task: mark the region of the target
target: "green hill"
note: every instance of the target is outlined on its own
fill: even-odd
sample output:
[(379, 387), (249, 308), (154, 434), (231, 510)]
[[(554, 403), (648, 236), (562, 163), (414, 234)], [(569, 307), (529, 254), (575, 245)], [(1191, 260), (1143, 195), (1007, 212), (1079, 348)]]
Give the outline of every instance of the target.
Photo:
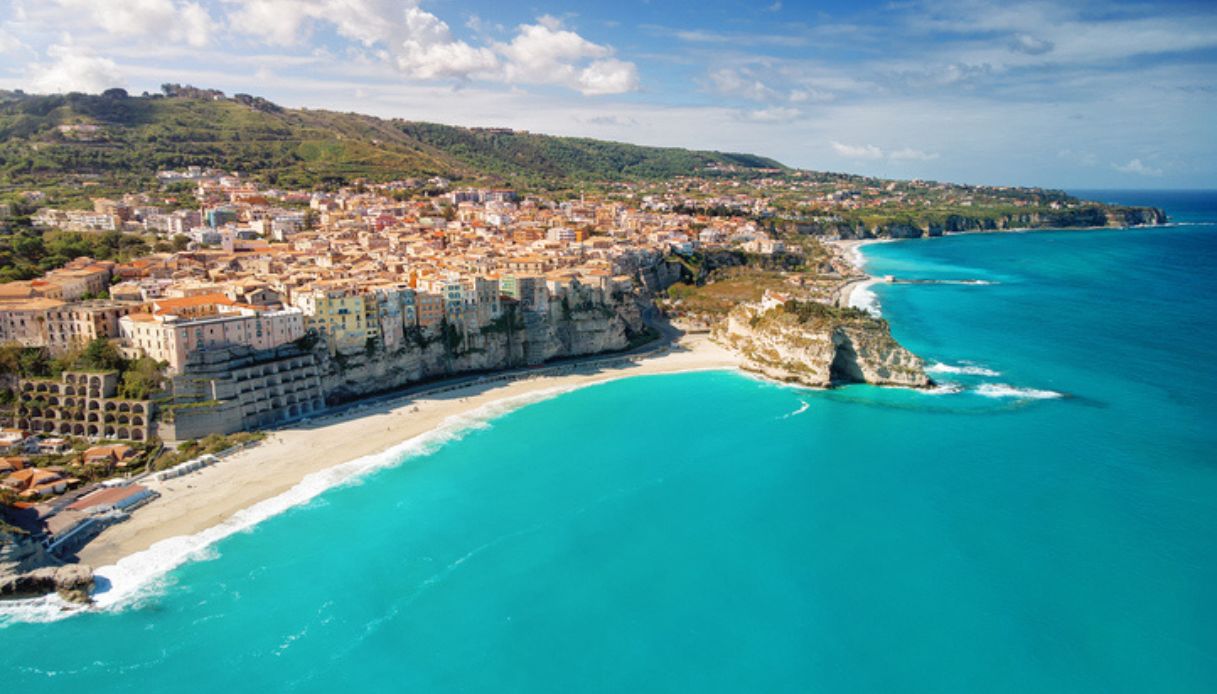
[(33, 95), (0, 91), (0, 186), (73, 184), (89, 178), (114, 187), (152, 182), (156, 171), (194, 165), (241, 171), (272, 184), (297, 187), (364, 179), (380, 181), (412, 177), (442, 176), (451, 179), (536, 187), (563, 187), (579, 181), (642, 180), (703, 172), (708, 165), (733, 165), (744, 169), (785, 168), (777, 162), (757, 156), (639, 146), (580, 138), (554, 137), (500, 129), (473, 129), (318, 110), (285, 109), (259, 98), (239, 94), (230, 98), (212, 90), (166, 85), (164, 94), (130, 96), (118, 89), (102, 94)]

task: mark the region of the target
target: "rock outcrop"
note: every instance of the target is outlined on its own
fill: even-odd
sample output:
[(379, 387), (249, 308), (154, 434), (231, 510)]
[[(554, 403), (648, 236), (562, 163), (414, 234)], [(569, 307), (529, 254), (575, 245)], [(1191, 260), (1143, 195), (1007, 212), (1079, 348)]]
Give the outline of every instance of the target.
[(776, 380), (821, 388), (857, 383), (918, 388), (925, 388), (934, 385), (923, 369), (922, 361), (895, 341), (886, 322), (856, 309), (840, 309), (812, 302), (789, 301), (785, 304), (766, 309), (758, 305), (744, 305), (733, 310), (713, 331), (715, 339), (744, 356), (744, 368)]
[(94, 584), (94, 577), (90, 567), (78, 564), (54, 567), (46, 567), (0, 579), (0, 598), (9, 599), (38, 597), (52, 593), (57, 593), (67, 601), (85, 604), (91, 601), (90, 592)]

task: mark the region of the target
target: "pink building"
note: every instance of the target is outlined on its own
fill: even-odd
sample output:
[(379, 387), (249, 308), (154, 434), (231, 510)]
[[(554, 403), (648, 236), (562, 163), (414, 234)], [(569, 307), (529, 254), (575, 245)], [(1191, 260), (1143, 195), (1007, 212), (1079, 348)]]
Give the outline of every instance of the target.
[(156, 360), (167, 362), (173, 373), (179, 373), (192, 353), (242, 345), (257, 350), (270, 350), (299, 339), (305, 335), (304, 314), (300, 309), (294, 308), (272, 311), (262, 311), (247, 307), (225, 307), (225, 311), (207, 317), (187, 319), (172, 315), (133, 314), (120, 319), (120, 331), (129, 346)]

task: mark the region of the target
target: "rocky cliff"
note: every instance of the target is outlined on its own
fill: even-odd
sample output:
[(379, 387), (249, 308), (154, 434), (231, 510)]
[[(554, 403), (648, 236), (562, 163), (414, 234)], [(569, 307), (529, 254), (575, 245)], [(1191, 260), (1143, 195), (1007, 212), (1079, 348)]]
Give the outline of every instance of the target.
[(745, 358), (744, 368), (777, 380), (813, 387), (824, 388), (855, 383), (922, 388), (931, 386), (932, 382), (925, 373), (921, 360), (895, 341), (886, 322), (856, 309), (840, 309), (812, 302), (790, 301), (767, 309), (754, 304), (737, 307), (714, 328), (713, 334), (718, 341), (741, 354)]
[(402, 387), (412, 383), (455, 375), (538, 365), (552, 359), (618, 351), (631, 347), (648, 334), (638, 297), (628, 293), (604, 296), (596, 292), (585, 292), (553, 299), (545, 306), (527, 310), (518, 305), (506, 308), (500, 317), (481, 327), (446, 324), (431, 330), (410, 332), (402, 344), (391, 350), (374, 349), (360, 354), (330, 356), (322, 343), (317, 351), (320, 360), (322, 385), (328, 402), (332, 404)]
[(869, 223), (842, 221), (787, 225), (800, 234), (834, 237), (846, 239), (891, 238), (897, 239), (940, 236), (944, 234), (977, 231), (1002, 231), (1020, 229), (1056, 229), (1158, 225), (1167, 223), (1167, 215), (1161, 209), (1146, 207), (1132, 207), (1094, 204), (1064, 209), (992, 214), (949, 214)]

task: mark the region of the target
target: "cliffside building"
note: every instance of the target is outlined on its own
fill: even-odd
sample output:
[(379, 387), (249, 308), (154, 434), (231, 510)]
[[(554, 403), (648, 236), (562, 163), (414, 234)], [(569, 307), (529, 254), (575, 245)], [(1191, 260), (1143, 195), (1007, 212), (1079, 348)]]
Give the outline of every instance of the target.
[(19, 381), (16, 427), (32, 432), (91, 438), (146, 441), (154, 431), (153, 421), (154, 407), (152, 401), (130, 400), (117, 397), (118, 376), (117, 372), (69, 372), (63, 374), (60, 381), (35, 379)]

